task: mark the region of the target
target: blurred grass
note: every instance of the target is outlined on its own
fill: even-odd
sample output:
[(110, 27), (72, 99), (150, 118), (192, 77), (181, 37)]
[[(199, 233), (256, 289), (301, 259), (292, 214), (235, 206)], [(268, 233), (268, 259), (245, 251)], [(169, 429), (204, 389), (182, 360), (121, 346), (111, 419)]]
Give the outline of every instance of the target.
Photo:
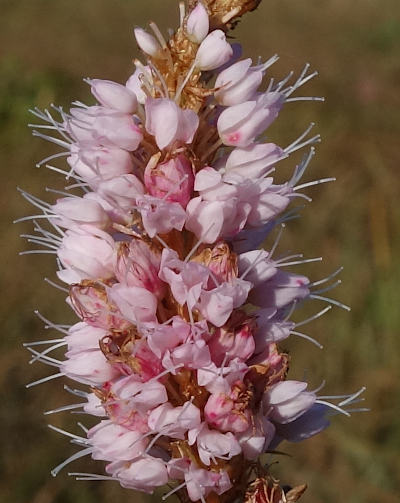
[[(281, 459), (275, 473), (286, 483), (310, 483), (304, 502), (397, 503), (400, 492), (400, 422), (399, 261), (400, 217), (398, 172), (400, 52), (400, 7), (397, 0), (297, 0), (265, 0), (256, 14), (248, 15), (234, 34), (245, 44), (245, 54), (267, 58), (277, 51), (282, 59), (270, 72), (279, 78), (291, 69), (299, 70), (306, 60), (321, 73), (304, 91), (326, 97), (326, 104), (289, 104), (268, 132), (270, 139), (285, 146), (313, 120), (324, 138), (305, 180), (336, 175), (338, 182), (308, 190), (314, 201), (302, 210), (302, 218), (288, 226), (280, 248), (303, 252), (308, 256), (324, 255), (324, 263), (304, 270), (317, 280), (343, 264), (343, 285), (331, 295), (353, 306), (350, 314), (335, 309), (306, 329), (326, 346), (323, 352), (300, 340), (286, 344), (293, 357), (292, 375), (302, 379), (304, 371), (313, 386), (326, 379), (326, 393), (354, 391), (364, 384), (370, 413), (347, 418), (335, 417), (329, 431), (300, 445), (284, 446), (293, 457)], [(137, 55), (131, 28), (154, 18), (163, 30), (177, 23), (177, 1), (90, 0), (1, 0), (0, 61), (1, 222), (4, 240), (1, 248), (3, 301), (1, 305), (2, 330), (0, 361), (2, 444), (0, 466), (0, 501), (10, 503), (98, 503), (114, 501), (148, 501), (147, 497), (107, 483), (76, 482), (67, 478), (68, 468), (53, 480), (48, 471), (76, 450), (64, 439), (46, 429), (42, 411), (73, 401), (57, 381), (26, 391), (25, 383), (46, 375), (47, 369), (27, 366), (28, 354), (20, 348), (23, 341), (42, 339), (42, 325), (32, 313), (35, 308), (57, 323), (73, 319), (63, 301), (63, 295), (44, 283), (43, 276), (53, 277), (54, 264), (47, 256), (20, 257), (16, 254), (26, 246), (17, 234), (31, 230), (28, 224), (11, 225), (11, 221), (32, 211), (14, 189), (18, 185), (38, 196), (46, 196), (44, 187), (61, 184), (49, 171), (32, 167), (55, 148), (31, 138), (26, 123), (31, 121), (27, 109), (33, 106), (46, 107), (51, 101), (67, 108), (73, 99), (87, 100), (90, 92), (80, 78), (88, 76), (124, 81), (133, 68), (131, 61)], [(101, 472), (99, 466), (86, 460), (74, 464), (71, 470)], [(62, 414), (50, 418), (58, 426), (76, 428), (70, 415)], [(302, 312), (302, 318), (318, 309), (316, 303)], [(281, 167), (282, 176), (288, 173), (289, 166)]]

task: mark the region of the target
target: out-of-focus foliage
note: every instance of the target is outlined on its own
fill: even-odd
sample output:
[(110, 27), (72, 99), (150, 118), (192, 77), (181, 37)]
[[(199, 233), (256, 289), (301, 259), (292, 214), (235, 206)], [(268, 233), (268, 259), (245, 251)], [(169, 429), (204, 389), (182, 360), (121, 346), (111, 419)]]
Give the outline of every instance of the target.
[[(302, 219), (292, 222), (281, 241), (281, 250), (304, 250), (308, 256), (323, 255), (325, 261), (304, 271), (319, 279), (343, 263), (343, 285), (331, 295), (352, 306), (351, 314), (335, 309), (309, 327), (307, 332), (325, 345), (324, 352), (300, 340), (286, 344), (295, 357), (291, 375), (302, 379), (304, 372), (315, 387), (326, 378), (326, 394), (354, 391), (365, 383), (367, 402), (372, 411), (349, 419), (334, 416), (332, 429), (300, 445), (281, 447), (293, 456), (277, 458), (276, 474), (285, 483), (310, 485), (304, 500), (310, 503), (396, 503), (400, 490), (400, 396), (399, 383), (400, 351), (399, 228), (400, 216), (398, 172), (399, 153), (400, 11), (398, 0), (264, 0), (257, 12), (246, 17), (234, 34), (245, 44), (245, 55), (268, 57), (277, 51), (282, 59), (270, 72), (278, 77), (293, 69), (298, 70), (308, 60), (321, 76), (304, 89), (315, 95), (326, 95), (326, 104), (293, 103), (286, 106), (279, 121), (268, 132), (270, 139), (285, 146), (313, 120), (324, 138), (305, 180), (336, 175), (338, 182), (307, 190), (315, 201), (302, 210)], [(0, 60), (1, 221), (3, 238), (1, 247), (2, 281), (0, 375), (2, 390), (1, 422), (2, 434), (0, 501), (10, 503), (108, 503), (112, 501), (149, 501), (148, 497), (121, 489), (112, 483), (77, 482), (67, 477), (68, 468), (53, 480), (48, 471), (76, 450), (66, 440), (47, 430), (42, 412), (73, 401), (58, 380), (27, 391), (23, 385), (49, 372), (41, 365), (27, 366), (28, 355), (21, 347), (23, 341), (44, 338), (41, 322), (32, 314), (35, 307), (55, 322), (66, 323), (74, 319), (63, 302), (64, 295), (43, 282), (43, 276), (54, 277), (52, 256), (17, 257), (17, 252), (27, 246), (17, 235), (31, 229), (27, 222), (13, 227), (11, 221), (32, 211), (15, 192), (18, 185), (40, 197), (46, 196), (44, 186), (61, 186), (59, 180), (44, 168), (34, 168), (36, 162), (57, 149), (31, 137), (26, 124), (31, 121), (27, 109), (35, 105), (45, 108), (51, 101), (67, 108), (73, 99), (88, 100), (90, 91), (80, 78), (88, 76), (124, 81), (133, 67), (131, 59), (138, 56), (131, 28), (154, 18), (163, 30), (177, 23), (177, 0), (99, 0), (1, 0)], [(50, 417), (52, 424), (78, 431), (77, 422), (85, 417), (63, 414)], [(102, 467), (86, 460), (73, 464), (72, 471), (102, 472)], [(304, 317), (319, 307), (316, 303), (303, 310)]]

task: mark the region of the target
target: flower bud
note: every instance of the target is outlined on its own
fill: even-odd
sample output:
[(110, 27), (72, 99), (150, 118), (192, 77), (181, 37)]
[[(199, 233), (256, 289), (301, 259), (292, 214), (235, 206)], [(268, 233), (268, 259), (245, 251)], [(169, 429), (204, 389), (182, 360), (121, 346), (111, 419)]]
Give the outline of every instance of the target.
[(169, 160), (169, 161), (157, 164), (158, 155), (154, 156), (149, 162), (145, 169), (144, 178), (145, 185), (150, 195), (173, 202), (179, 202), (184, 209), (192, 196), (194, 183), (194, 177), (191, 164), (187, 158), (181, 154), (176, 157)]
[(134, 29), (134, 34), (138, 45), (142, 51), (146, 54), (151, 57), (157, 57), (161, 51), (161, 47), (156, 38), (141, 28), (138, 27)]
[(137, 107), (137, 99), (135, 94), (124, 86), (113, 81), (97, 79), (90, 80), (91, 90), (92, 93), (99, 102), (104, 106), (121, 112), (130, 114), (135, 112)]
[(156, 99), (148, 98), (145, 105), (146, 119), (145, 127), (148, 133), (154, 136), (158, 147), (162, 149), (170, 145), (175, 141), (180, 141), (188, 144), (192, 142), (195, 133), (199, 123), (198, 115), (192, 110), (183, 110), (173, 101), (169, 99), (163, 98)]
[(209, 30), (209, 19), (208, 14), (204, 6), (201, 1), (199, 1), (188, 17), (187, 21), (186, 30), (189, 39), (193, 42), (200, 44), (207, 35)]
[(231, 46), (226, 40), (226, 36), (222, 30), (214, 30), (204, 39), (199, 47), (196, 57), (196, 65), (200, 70), (205, 71), (216, 69), (228, 61), (233, 53)]
[(220, 105), (227, 106), (235, 105), (252, 99), (263, 78), (263, 72), (261, 69), (251, 68), (250, 66), (252, 62), (250, 58), (244, 60), (238, 61), (220, 73), (217, 78), (214, 87), (219, 88), (214, 94), (216, 100)]

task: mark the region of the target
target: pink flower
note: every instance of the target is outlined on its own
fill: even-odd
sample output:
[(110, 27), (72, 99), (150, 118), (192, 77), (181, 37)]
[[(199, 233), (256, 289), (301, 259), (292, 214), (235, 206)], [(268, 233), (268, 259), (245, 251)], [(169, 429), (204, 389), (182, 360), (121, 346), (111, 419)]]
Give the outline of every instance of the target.
[(167, 233), (173, 229), (182, 230), (186, 219), (186, 213), (180, 204), (176, 202), (170, 202), (154, 197), (148, 195), (144, 195), (136, 198), (136, 202), (137, 208), (142, 218), (143, 227), (150, 238), (152, 238), (157, 234), (163, 234)]
[(57, 215), (61, 217), (58, 225), (69, 228), (77, 224), (89, 224), (104, 230), (110, 225), (110, 220), (107, 214), (101, 205), (97, 202), (84, 196), (82, 198), (74, 197), (66, 197), (57, 200), (56, 204), (51, 206), (52, 211)]
[(147, 457), (137, 459), (130, 462), (124, 461), (117, 461), (107, 465), (106, 470), (114, 477), (118, 479), (122, 487), (139, 490), (148, 493), (152, 493), (155, 487), (164, 486), (168, 481), (168, 473), (165, 463), (160, 459), (149, 456)]
[(125, 242), (119, 244), (115, 267), (115, 275), (119, 282), (128, 286), (135, 286), (143, 288), (153, 293), (159, 299), (163, 298), (165, 291), (165, 286), (158, 276), (161, 260), (161, 256), (158, 250), (154, 247), (149, 246), (146, 242), (134, 238), (129, 244)]
[(275, 435), (276, 429), (273, 423), (260, 414), (253, 418), (253, 424), (245, 431), (239, 434), (238, 437), (239, 443), (242, 449), (243, 454), (246, 459), (252, 460), (257, 459), (259, 455), (263, 453), (268, 447)]
[(171, 202), (178, 202), (184, 209), (190, 200), (193, 192), (194, 180), (193, 170), (191, 164), (187, 158), (182, 154), (165, 162), (157, 164), (159, 155), (154, 156), (149, 162), (146, 167), (144, 175), (144, 180), (146, 188), (150, 195)]
[(263, 72), (262, 67), (251, 67), (252, 60), (250, 58), (238, 61), (221, 72), (216, 79), (215, 86), (217, 90), (214, 95), (218, 103), (224, 106), (232, 106), (252, 99), (263, 79)]
[(121, 284), (116, 284), (108, 289), (108, 296), (115, 304), (119, 309), (125, 319), (135, 324), (139, 324), (148, 322), (152, 322), (156, 320), (157, 299), (153, 293), (144, 288), (136, 286), (128, 286)]
[(254, 322), (250, 319), (246, 319), (243, 312), (241, 317), (239, 311), (234, 312), (237, 316), (233, 315), (228, 325), (217, 329), (213, 335), (209, 342), (209, 346), (212, 359), (216, 365), (221, 365), (223, 361), (226, 363), (233, 359), (238, 358), (243, 361), (247, 361), (253, 353), (255, 348), (255, 342), (253, 336), (253, 332)]
[(116, 208), (125, 212), (129, 211), (135, 204), (139, 196), (142, 196), (144, 189), (143, 185), (139, 179), (133, 174), (123, 174), (102, 182), (98, 184), (98, 194)]
[(135, 151), (141, 142), (143, 137), (142, 132), (135, 122), (131, 115), (98, 106), (94, 106), (86, 109), (71, 109), (71, 113), (72, 117), (67, 121), (67, 128), (72, 136), (76, 138), (81, 145), (87, 147), (94, 147), (99, 145), (107, 147), (116, 147), (131, 151)]
[(248, 430), (251, 420), (251, 413), (249, 409), (245, 409), (238, 399), (238, 393), (235, 389), (228, 394), (223, 393), (213, 394), (210, 395), (204, 409), (205, 419), (209, 425), (224, 432), (240, 433)]
[(185, 479), (188, 495), (191, 501), (195, 502), (206, 496), (211, 492), (216, 492), (217, 494), (221, 494), (229, 490), (233, 486), (226, 471), (222, 470), (218, 471), (210, 471), (199, 468), (192, 462), (188, 471), (185, 472)]
[(285, 424), (295, 420), (312, 407), (316, 399), (315, 393), (303, 391), (307, 388), (307, 383), (296, 381), (287, 380), (278, 383), (270, 387), (266, 392), (263, 398), (264, 408), (269, 419), (276, 422)]
[(137, 432), (116, 424), (109, 420), (101, 421), (101, 422), (89, 430), (88, 435), (88, 439), (93, 447), (92, 455), (93, 459), (110, 461), (131, 460), (136, 458), (143, 454), (146, 448), (148, 443), (147, 439), (141, 439), (142, 434)]
[[(67, 270), (71, 270), (74, 274), (72, 282), (77, 282), (85, 278), (106, 278), (113, 275), (115, 256), (115, 244), (110, 235), (93, 226), (85, 225), (80, 226), (76, 226), (69, 230), (67, 230), (57, 253), (62, 264)], [(57, 273), (61, 280), (68, 282), (71, 277), (62, 270)]]
[(215, 430), (210, 430), (205, 422), (198, 427), (193, 429), (189, 432), (189, 445), (196, 443), (200, 459), (204, 464), (209, 466), (211, 462), (216, 463), (218, 458), (229, 459), (241, 452), (241, 448), (235, 437), (231, 432), (225, 433), (221, 433)]
[(199, 409), (190, 402), (186, 402), (183, 406), (174, 407), (168, 402), (154, 409), (150, 414), (148, 420), (148, 424), (150, 429), (156, 432), (162, 432), (171, 437), (181, 439), (185, 438), (185, 433), (188, 431), (199, 427), (201, 421)]
[(101, 181), (111, 179), (116, 176), (131, 173), (133, 166), (132, 160), (130, 154), (125, 150), (114, 147), (108, 147), (95, 146), (86, 148), (71, 148), (71, 156), (66, 159), (74, 173), (80, 176), (92, 186), (96, 188)]
[(233, 310), (241, 306), (246, 300), (249, 292), (252, 287), (252, 283), (239, 279), (235, 279), (230, 283), (224, 283), (211, 290), (202, 292), (199, 300), (198, 307), (203, 316), (217, 327), (220, 327), (227, 321)]
[(137, 100), (140, 104), (144, 105), (147, 98), (146, 94), (142, 88), (142, 79), (144, 79), (152, 84), (152, 76), (151, 71), (149, 66), (141, 65), (136, 68), (135, 72), (131, 75), (126, 83), (126, 87), (136, 95)]
[(264, 144), (253, 143), (246, 147), (242, 148), (235, 148), (228, 157), (225, 166), (225, 170), (228, 172), (236, 172), (244, 177), (253, 178), (261, 178), (277, 162), (285, 158), (286, 155), (282, 149), (273, 143), (262, 143)]
[(108, 362), (102, 352), (98, 349), (96, 350), (91, 349), (78, 352), (74, 351), (70, 353), (68, 351), (66, 354), (67, 359), (60, 366), (60, 371), (70, 378), (75, 380), (78, 382), (91, 385), (99, 385), (114, 378), (118, 375), (118, 371)]
[(284, 101), (284, 97), (279, 93), (273, 92), (269, 92), (259, 95), (256, 100), (242, 102), (226, 109), (220, 114), (217, 124), (219, 134), (221, 139), (225, 145), (244, 148), (253, 143), (258, 136), (266, 130), (271, 123), (275, 120), (279, 113)]
[(162, 257), (161, 262), (159, 276), (162, 280), (169, 284), (174, 298), (182, 305), (187, 304), (190, 310), (194, 307), (200, 296), (203, 288), (207, 286), (209, 271), (203, 266), (194, 262), (184, 262), (179, 259), (177, 253), (172, 250), (165, 248), (162, 253)]
[(291, 273), (287, 273), (283, 271), (278, 271), (272, 278), (265, 282), (260, 284), (253, 289), (250, 294), (250, 299), (253, 304), (266, 308), (277, 308), (279, 309), (290, 304), (294, 301), (300, 300), (306, 298), (310, 293), (308, 288), (309, 280), (307, 277)]

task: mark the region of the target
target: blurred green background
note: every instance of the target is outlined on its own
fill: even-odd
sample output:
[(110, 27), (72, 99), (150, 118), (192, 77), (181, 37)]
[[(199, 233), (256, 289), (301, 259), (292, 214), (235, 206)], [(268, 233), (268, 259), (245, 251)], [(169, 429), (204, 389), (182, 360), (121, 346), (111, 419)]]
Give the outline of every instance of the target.
[[(293, 456), (281, 458), (273, 470), (285, 484), (308, 482), (309, 488), (302, 502), (394, 503), (400, 500), (400, 402), (399, 375), (400, 354), (399, 325), (399, 228), (400, 216), (398, 172), (400, 133), (400, 6), (398, 0), (264, 0), (257, 12), (247, 16), (233, 34), (245, 44), (245, 55), (269, 57), (277, 51), (282, 58), (269, 73), (280, 78), (291, 69), (299, 71), (307, 60), (321, 75), (303, 90), (309, 94), (326, 96), (326, 103), (288, 103), (277, 122), (268, 130), (269, 138), (284, 146), (291, 142), (313, 120), (324, 138), (304, 180), (336, 175), (338, 182), (307, 190), (314, 202), (303, 209), (301, 219), (292, 222), (281, 241), (280, 251), (303, 251), (307, 257), (324, 255), (324, 262), (301, 270), (317, 280), (343, 264), (342, 286), (330, 294), (352, 306), (351, 314), (336, 308), (306, 328), (308, 334), (323, 342), (323, 351), (299, 339), (286, 344), (293, 360), (292, 377), (307, 377), (313, 388), (326, 378), (324, 393), (354, 392), (365, 383), (367, 404), (372, 412), (333, 419), (333, 426), (323, 434), (298, 445), (281, 447)], [(17, 235), (30, 230), (29, 222), (12, 226), (12, 220), (33, 211), (15, 191), (18, 185), (40, 197), (47, 197), (45, 186), (62, 187), (62, 182), (45, 168), (37, 169), (35, 163), (58, 149), (31, 137), (26, 124), (32, 120), (27, 108), (55, 103), (67, 108), (73, 99), (89, 100), (89, 91), (81, 77), (97, 77), (124, 82), (133, 69), (132, 58), (138, 56), (131, 29), (154, 19), (163, 30), (177, 25), (177, 0), (1, 0), (0, 65), (1, 219), (3, 242), (1, 249), (2, 276), (0, 378), (2, 387), (1, 420), (0, 502), (8, 503), (107, 503), (119, 501), (146, 502), (148, 497), (122, 489), (113, 483), (77, 482), (67, 476), (68, 468), (54, 480), (48, 471), (76, 450), (68, 441), (45, 427), (49, 419), (41, 412), (74, 401), (57, 380), (26, 391), (25, 384), (47, 374), (42, 364), (28, 366), (29, 354), (22, 349), (22, 342), (43, 339), (42, 323), (32, 314), (35, 307), (55, 322), (66, 323), (74, 319), (63, 301), (63, 295), (42, 281), (44, 276), (54, 277), (52, 256), (17, 256), (27, 246)], [(86, 418), (65, 413), (50, 417), (50, 423), (79, 432), (75, 421)], [(101, 472), (103, 468), (86, 459), (71, 466), (69, 470)], [(321, 307), (316, 302), (297, 315), (300, 320)], [(287, 177), (289, 164), (277, 170)]]

